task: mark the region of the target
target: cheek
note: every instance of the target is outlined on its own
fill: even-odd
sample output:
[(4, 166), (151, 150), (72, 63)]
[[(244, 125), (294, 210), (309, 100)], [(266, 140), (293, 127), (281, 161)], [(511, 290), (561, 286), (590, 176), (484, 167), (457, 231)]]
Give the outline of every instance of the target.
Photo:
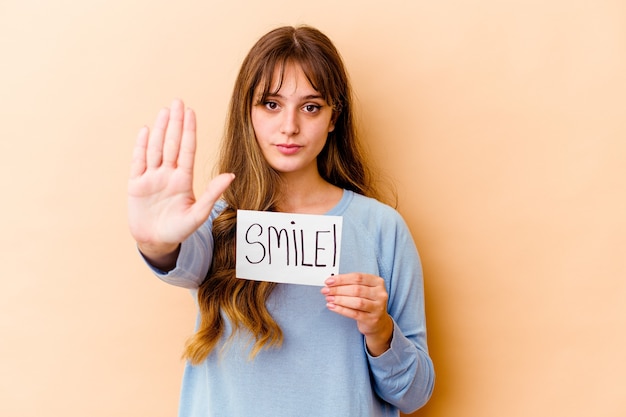
[(316, 128), (316, 133), (318, 137), (322, 137), (326, 138), (327, 137), (329, 133), (333, 131), (335, 127), (332, 121), (326, 121), (324, 122), (319, 124)]

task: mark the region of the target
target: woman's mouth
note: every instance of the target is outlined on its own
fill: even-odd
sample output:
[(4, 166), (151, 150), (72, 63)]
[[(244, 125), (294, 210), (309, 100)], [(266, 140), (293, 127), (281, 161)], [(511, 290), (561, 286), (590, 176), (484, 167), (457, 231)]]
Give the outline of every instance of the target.
[(302, 146), (294, 144), (278, 144), (276, 146), (280, 153), (284, 154), (285, 155), (292, 155), (298, 152), (302, 147)]

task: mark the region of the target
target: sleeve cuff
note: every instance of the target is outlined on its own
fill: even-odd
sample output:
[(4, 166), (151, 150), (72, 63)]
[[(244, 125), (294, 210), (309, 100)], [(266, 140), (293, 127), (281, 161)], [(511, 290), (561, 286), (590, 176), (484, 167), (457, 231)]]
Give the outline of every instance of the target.
[(175, 268), (169, 271), (163, 271), (153, 266), (142, 256), (144, 261), (156, 276), (161, 280), (172, 285), (189, 289), (197, 289), (204, 280), (208, 271), (212, 250), (212, 242), (208, 242), (204, 240), (197, 234), (192, 234), (189, 238), (182, 242)]

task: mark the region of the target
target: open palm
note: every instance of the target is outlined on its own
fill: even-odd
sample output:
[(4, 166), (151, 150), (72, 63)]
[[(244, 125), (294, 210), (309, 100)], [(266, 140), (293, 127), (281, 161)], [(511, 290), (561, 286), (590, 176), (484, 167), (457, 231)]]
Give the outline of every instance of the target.
[(196, 143), (196, 124), (194, 112), (189, 109), (185, 111), (183, 101), (175, 100), (172, 104), (171, 109), (165, 108), (159, 112), (152, 131), (145, 127), (140, 130), (133, 154), (128, 190), (129, 223), (131, 234), (139, 244), (167, 251), (184, 240), (198, 228), (207, 219), (213, 205), (235, 177), (231, 174), (221, 174), (213, 179), (203, 194), (197, 200), (193, 191), (193, 171)]

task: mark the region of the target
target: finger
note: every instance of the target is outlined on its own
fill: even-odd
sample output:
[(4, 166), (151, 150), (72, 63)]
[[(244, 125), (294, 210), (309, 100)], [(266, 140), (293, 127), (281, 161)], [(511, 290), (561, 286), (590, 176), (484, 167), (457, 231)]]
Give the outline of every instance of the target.
[(135, 145), (132, 156), (131, 165), (130, 178), (132, 179), (141, 176), (145, 172), (146, 168), (146, 151), (148, 140), (149, 130), (147, 127), (143, 127), (138, 133)]
[(330, 277), (325, 281), (326, 287), (324, 287), (334, 291), (340, 288), (348, 286), (362, 286), (370, 288), (375, 287), (384, 287), (384, 281), (382, 278), (375, 275), (362, 273), (348, 273), (346, 274), (341, 274)]
[[(353, 316), (357, 315), (357, 312), (370, 313), (377, 311), (379, 308), (379, 304), (371, 300), (358, 297), (340, 296), (328, 296), (326, 299), (328, 307), (338, 312), (343, 311), (349, 314), (349, 317), (356, 318)], [(350, 312), (344, 311), (346, 310), (350, 310)]]
[(188, 172), (189, 175), (193, 175), (193, 171), (196, 146), (196, 120), (194, 111), (188, 108), (185, 113), (182, 136), (179, 147), (177, 164), (179, 168), (183, 169)]
[(172, 102), (169, 120), (165, 134), (165, 138), (163, 148), (163, 164), (169, 166), (175, 166), (178, 159), (178, 155), (180, 147), (181, 138), (184, 120), (184, 105), (182, 101), (177, 99)]
[(217, 176), (211, 180), (204, 193), (197, 200), (193, 207), (192, 215), (201, 220), (205, 220), (213, 206), (234, 179), (235, 175), (231, 173), (225, 173)]
[(150, 134), (147, 147), (146, 168), (156, 168), (160, 166), (162, 161), (163, 146), (164, 134), (168, 124), (170, 110), (167, 108), (163, 108), (158, 114), (153, 128)]
[(329, 296), (341, 296), (362, 298), (371, 300), (375, 300), (381, 296), (377, 295), (382, 291), (377, 287), (372, 287), (364, 285), (341, 285), (339, 286), (325, 287), (321, 290), (323, 294)]
[(327, 308), (335, 313), (340, 315), (357, 321), (363, 319), (363, 317), (366, 313), (352, 309), (333, 303), (327, 303)]

